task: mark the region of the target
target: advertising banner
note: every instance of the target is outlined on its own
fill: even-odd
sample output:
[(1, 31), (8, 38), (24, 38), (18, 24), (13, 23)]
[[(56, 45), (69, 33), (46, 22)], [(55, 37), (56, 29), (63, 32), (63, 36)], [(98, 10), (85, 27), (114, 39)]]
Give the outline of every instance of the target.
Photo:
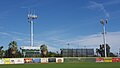
[(15, 64), (15, 59), (14, 58), (10, 58), (10, 64)]
[(96, 62), (104, 62), (104, 58), (96, 58)]
[(24, 58), (10, 58), (10, 64), (24, 64)]
[(16, 58), (15, 60), (15, 64), (24, 64), (24, 58)]
[(32, 58), (24, 58), (24, 63), (32, 63)]
[(50, 58), (49, 57), (48, 62), (56, 62), (56, 58)]
[(10, 58), (4, 58), (4, 64), (10, 64)]
[(112, 62), (120, 62), (120, 58), (112, 58)]
[(33, 58), (32, 61), (34, 63), (40, 63), (41, 61), (41, 59), (39, 58)]
[(64, 59), (62, 58), (56, 58), (56, 63), (63, 63), (64, 61)]
[(41, 63), (48, 63), (48, 58), (41, 58)]
[(0, 59), (0, 64), (4, 64), (4, 59)]
[(112, 62), (112, 58), (104, 58), (104, 62)]

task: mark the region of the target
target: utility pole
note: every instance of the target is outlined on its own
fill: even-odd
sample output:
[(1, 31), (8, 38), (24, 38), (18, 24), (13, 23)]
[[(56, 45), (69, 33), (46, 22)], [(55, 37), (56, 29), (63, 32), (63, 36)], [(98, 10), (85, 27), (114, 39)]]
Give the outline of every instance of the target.
[(107, 24), (108, 20), (107, 22), (107, 18), (106, 20), (101, 19), (100, 23), (102, 24), (103, 28), (103, 34), (102, 32), (103, 36), (103, 41), (104, 45), (105, 57), (107, 57), (106, 48), (106, 38), (105, 34), (106, 36), (106, 31), (105, 24)]

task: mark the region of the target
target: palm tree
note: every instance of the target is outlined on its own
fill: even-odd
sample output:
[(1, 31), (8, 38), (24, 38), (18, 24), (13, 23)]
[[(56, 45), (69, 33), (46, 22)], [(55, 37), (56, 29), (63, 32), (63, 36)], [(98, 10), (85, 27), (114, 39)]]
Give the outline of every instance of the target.
[(42, 56), (45, 57), (47, 54), (48, 50), (46, 45), (44, 44), (40, 46)]
[(13, 42), (10, 42), (8, 46), (9, 46), (10, 52), (10, 53), (14, 55), (15, 53), (16, 55), (17, 50), (17, 46), (18, 46), (16, 41), (11, 41)]
[(98, 57), (99, 51), (99, 50), (100, 49), (96, 48), (96, 53)]
[(0, 58), (2, 58), (4, 51), (3, 49), (2, 51), (3, 46), (1, 46), (0, 49)]
[(3, 46), (1, 46), (0, 48), (0, 52), (2, 50)]

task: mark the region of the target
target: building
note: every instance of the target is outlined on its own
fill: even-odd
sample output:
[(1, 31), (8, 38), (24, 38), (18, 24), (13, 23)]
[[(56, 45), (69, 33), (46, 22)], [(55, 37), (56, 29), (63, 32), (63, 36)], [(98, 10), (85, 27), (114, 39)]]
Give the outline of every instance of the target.
[(35, 47), (27, 46), (23, 46), (20, 48), (22, 51), (22, 53), (24, 57), (39, 57), (41, 55), (40, 52), (40, 47)]
[(64, 57), (90, 57), (94, 56), (94, 49), (60, 49), (61, 51), (61, 55)]

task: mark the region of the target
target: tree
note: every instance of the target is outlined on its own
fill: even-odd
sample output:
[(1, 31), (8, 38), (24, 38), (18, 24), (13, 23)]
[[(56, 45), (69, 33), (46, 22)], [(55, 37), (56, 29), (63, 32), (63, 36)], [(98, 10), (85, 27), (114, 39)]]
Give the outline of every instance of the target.
[(117, 57), (117, 55), (116, 55), (111, 52), (110, 53), (110, 57)]
[(108, 57), (112, 57), (110, 55), (110, 47), (107, 43), (106, 46), (106, 52)]
[(96, 53), (98, 57), (99, 51), (99, 50), (100, 49), (96, 48)]
[(5, 57), (13, 58), (17, 57), (21, 57), (21, 54), (19, 50), (18, 51), (18, 46), (16, 41), (11, 41), (13, 42), (10, 42), (8, 46), (10, 46), (7, 48), (9, 49), (5, 51)]
[(62, 57), (60, 53), (59, 55), (58, 51), (56, 52), (50, 52), (52, 51), (48, 52), (47, 57)]
[(2, 45), (0, 48), (0, 58), (2, 58), (4, 54), (4, 50), (3, 49), (2, 51), (3, 47)]
[(104, 44), (100, 45), (99, 54), (100, 52), (101, 57), (105, 57), (105, 55)]
[(46, 57), (48, 50), (46, 45), (44, 44), (40, 46), (42, 57)]
[[(99, 50), (97, 47), (96, 52), (97, 53), (98, 53), (102, 56), (100, 57), (105, 57), (105, 53), (104, 44), (100, 45), (100, 46)], [(106, 52), (108, 57), (110, 57), (110, 47), (107, 43), (106, 45)]]
[(17, 47), (18, 46), (16, 41), (13, 41), (9, 43), (9, 46), (8, 44), (11, 54), (13, 54), (14, 55), (17, 51), (18, 50)]
[(56, 53), (50, 51), (49, 53), (48, 51), (47, 57), (55, 57), (56, 55)]
[(0, 52), (2, 50), (3, 46), (1, 46), (0, 48)]

